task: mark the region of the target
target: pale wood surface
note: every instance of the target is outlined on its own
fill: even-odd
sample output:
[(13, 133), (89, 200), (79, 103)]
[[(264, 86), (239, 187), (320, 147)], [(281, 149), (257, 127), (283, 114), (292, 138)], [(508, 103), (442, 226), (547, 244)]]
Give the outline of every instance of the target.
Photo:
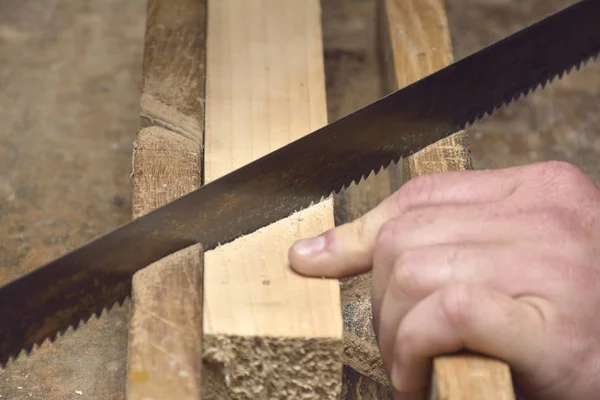
[[(451, 42), (443, 0), (378, 0), (378, 38), (383, 79), (383, 92), (387, 93), (406, 86), (448, 65), (453, 59)], [(372, 380), (353, 380), (354, 388), (347, 389), (346, 392), (358, 392), (359, 387), (366, 394), (365, 398), (374, 398), (370, 393), (381, 393), (383, 386), (389, 386), (380, 358), (372, 325), (370, 297), (370, 276), (366, 275), (345, 283), (343, 290), (343, 303), (345, 327), (345, 363)], [(511, 398), (512, 389), (508, 367), (502, 363), (489, 360), (483, 362), (463, 356), (457, 359), (453, 357), (437, 358), (434, 363), (434, 394), (440, 398), (478, 398), (483, 391), (495, 386), (497, 393), (484, 392), (484, 398)], [(389, 187), (393, 189), (408, 179), (428, 173), (469, 169), (471, 165), (466, 135), (463, 131), (457, 133), (426, 148), (404, 161), (389, 173)], [(465, 365), (469, 366), (468, 374)], [(388, 390), (387, 397), (391, 396)]]
[[(201, 183), (201, 168), (200, 163), (203, 133), (204, 61), (204, 31), (205, 5), (203, 1), (189, 0), (149, 0), (147, 11), (147, 28), (145, 42), (141, 104), (141, 129), (136, 139), (133, 164), (133, 217), (138, 217), (197, 188)], [(202, 251), (199, 244), (171, 255), (138, 272), (132, 280), (132, 316), (129, 335), (128, 361), (127, 398), (131, 400), (147, 400), (171, 398), (196, 400), (200, 397), (202, 292)]]
[(483, 399), (500, 400), (515, 400), (515, 393), (512, 386), (511, 373), (507, 365), (490, 358), (473, 355), (467, 356), (442, 356), (434, 359), (434, 371), (432, 389), (429, 399), (438, 400), (479, 400)]
[[(450, 64), (453, 60), (453, 56), (445, 9), (444, 0), (383, 0), (383, 9), (392, 57), (392, 67), (394, 72), (388, 81), (399, 89)], [(456, 400), (487, 399), (508, 400), (514, 398), (510, 369), (505, 363), (468, 354), (435, 357), (433, 365), (432, 388), (430, 395), (432, 399)], [(471, 164), (465, 132), (461, 131), (424, 149), (404, 161), (404, 180), (430, 173), (471, 169)]]
[[(300, 277), (289, 268), (287, 258), (288, 248), (296, 239), (317, 234), (333, 226), (333, 203), (331, 199), (205, 254), (204, 333), (203, 393), (205, 398), (267, 399), (312, 398), (318, 399), (337, 398), (341, 389), (342, 351), (342, 325), (338, 281)], [(205, 178), (209, 182), (322, 126), (327, 123), (323, 58), (319, 1), (269, 0), (213, 0), (208, 4)]]
[(204, 331), (205, 335), (220, 335), (265, 336), (291, 338), (341, 338), (341, 319), (338, 283), (334, 280), (304, 277), (293, 272), (288, 266), (286, 257), (288, 249), (296, 240), (318, 234), (333, 226), (333, 215), (331, 211), (331, 201), (324, 201), (239, 239), (206, 253)]
[[(378, 41), (384, 93), (388, 93), (405, 86), (445, 66), (452, 61), (452, 49), (443, 0), (420, 0), (400, 1), (378, 0), (377, 5)], [(372, 326), (372, 320), (370, 296), (370, 273), (346, 282), (343, 289), (343, 303), (346, 340), (345, 351), (345, 362), (357, 371), (384, 385), (389, 386), (383, 367)], [(470, 164), (464, 133), (457, 133), (449, 138), (430, 146), (391, 169), (388, 175), (389, 182), (384, 189), (396, 189), (407, 179), (419, 173), (456, 169), (464, 169)]]

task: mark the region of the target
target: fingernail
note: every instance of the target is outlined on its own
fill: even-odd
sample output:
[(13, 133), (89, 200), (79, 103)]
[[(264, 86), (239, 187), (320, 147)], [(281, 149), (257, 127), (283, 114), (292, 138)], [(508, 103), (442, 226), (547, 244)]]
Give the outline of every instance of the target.
[(313, 238), (300, 240), (296, 242), (293, 246), (293, 250), (298, 254), (302, 256), (308, 256), (315, 255), (321, 252), (325, 247), (326, 241), (325, 237), (321, 235)]
[(390, 373), (390, 377), (392, 385), (392, 387), (396, 390), (400, 390), (401, 385), (400, 378), (400, 366), (398, 362), (394, 361), (392, 365), (392, 368)]

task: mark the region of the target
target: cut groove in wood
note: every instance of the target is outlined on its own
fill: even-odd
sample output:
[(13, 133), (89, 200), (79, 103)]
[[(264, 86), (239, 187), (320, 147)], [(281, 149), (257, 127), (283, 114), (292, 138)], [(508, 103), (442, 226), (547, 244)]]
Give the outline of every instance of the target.
[[(333, 227), (333, 202), (329, 199), (205, 254), (204, 330), (202, 383), (203, 399), (333, 399), (338, 397), (341, 389), (342, 353), (342, 326), (338, 280), (300, 277), (289, 268), (287, 257), (289, 246), (297, 239), (318, 234)], [(215, 0), (208, 3), (205, 178), (209, 182), (327, 124), (319, 0)]]
[[(200, 0), (148, 0), (147, 25), (144, 54), (140, 125), (135, 146), (133, 162), (133, 217), (137, 218), (199, 187), (201, 183), (201, 171), (200, 164), (203, 134), (204, 62), (204, 33), (205, 3)], [(202, 291), (202, 250), (199, 244), (166, 257), (135, 274), (132, 283), (132, 316), (129, 332), (127, 394), (128, 400), (156, 400), (170, 398), (195, 400), (200, 398)]]

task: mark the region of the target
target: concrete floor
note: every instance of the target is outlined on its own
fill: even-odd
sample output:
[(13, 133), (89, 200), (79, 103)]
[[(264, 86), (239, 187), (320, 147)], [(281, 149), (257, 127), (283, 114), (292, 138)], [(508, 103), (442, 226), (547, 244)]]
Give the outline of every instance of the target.
[[(0, 281), (10, 279), (129, 220), (131, 216), (130, 174), (132, 145), (137, 127), (141, 62), (145, 15), (145, 0), (70, 1), (66, 0), (0, 0), (0, 185)], [(600, 183), (600, 63), (589, 66), (470, 129), (475, 168), (496, 168), (549, 159), (571, 160)], [(0, 372), (0, 394), (9, 399), (124, 399), (128, 309), (126, 305), (33, 352), (30, 357), (21, 357)], [(325, 49), (330, 120), (336, 119), (376, 99), (379, 93), (376, 58), (373, 49), (373, 0), (323, 0)], [(446, 0), (456, 57), (460, 58), (573, 1), (565, 0)]]
[[(0, 0), (0, 151), (0, 280), (10, 279), (131, 219), (130, 175), (132, 147), (138, 122), (142, 50), (145, 19), (145, 0), (112, 0), (90, 1), (48, 0), (41, 1)], [(22, 357), (0, 372), (0, 395), (9, 399), (123, 399), (129, 309), (123, 307), (64, 336), (53, 345), (46, 344), (29, 357)]]

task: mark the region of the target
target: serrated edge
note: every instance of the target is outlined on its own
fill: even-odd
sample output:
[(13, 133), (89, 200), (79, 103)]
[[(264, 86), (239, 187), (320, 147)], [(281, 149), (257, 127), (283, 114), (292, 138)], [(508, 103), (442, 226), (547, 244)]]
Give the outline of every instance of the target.
[[(597, 60), (599, 53), (597, 52), (591, 54), (586, 57), (556, 73), (542, 81), (537, 83), (514, 95), (507, 99), (503, 99), (489, 109), (473, 117), (469, 120), (462, 124), (454, 127), (454, 129), (445, 132), (446, 136), (456, 132), (470, 128), (476, 123), (496, 114), (502, 109), (510, 107), (519, 100), (526, 97), (530, 94), (536, 92), (540, 87), (544, 89), (556, 80), (560, 80), (565, 76), (570, 74), (574, 68), (578, 70), (592, 60)], [(130, 293), (121, 299), (114, 302), (109, 307), (100, 307), (89, 315), (69, 324), (41, 340), (18, 350), (8, 350), (6, 355), (0, 356), (0, 368), (4, 369), (10, 363), (17, 360), (22, 357), (24, 352), (28, 356), (48, 340), (52, 343), (65, 334), (70, 329), (76, 330), (83, 324), (87, 324), (93, 317), (100, 318), (105, 312), (109, 313), (116, 305), (123, 306), (126, 300), (131, 299)], [(362, 174), (358, 178), (352, 179), (347, 184), (343, 184), (336, 190), (331, 191), (327, 196), (321, 196), (321, 201), (340, 194), (345, 191), (353, 185), (359, 186), (361, 182), (367, 179), (371, 176), (376, 176), (383, 171), (387, 171), (392, 164), (397, 165), (401, 161), (402, 157), (394, 157), (389, 162)], [(300, 208), (289, 214), (290, 215), (316, 204), (312, 201), (309, 205)]]
[(78, 330), (80, 326), (85, 325), (92, 320), (98, 320), (104, 316), (109, 315), (112, 310), (118, 307), (120, 308), (124, 306), (126, 302), (131, 300), (131, 296), (128, 295), (123, 298), (114, 302), (106, 307), (102, 307), (94, 311), (88, 316), (81, 318), (75, 322), (73, 322), (47, 336), (41, 340), (17, 350), (9, 350), (5, 356), (0, 359), (0, 369), (6, 369), (9, 364), (16, 362), (25, 357), (30, 357), (32, 353), (36, 352), (42, 346), (48, 344), (52, 344), (70, 332)]
[[(548, 86), (568, 75), (574, 70), (578, 71), (585, 65), (589, 63), (593, 60), (597, 60), (600, 54), (600, 52), (596, 52), (586, 57), (545, 79), (512, 96), (508, 99), (504, 99), (490, 109), (483, 112), (462, 124), (454, 127), (455, 128), (446, 132), (446, 137), (455, 132), (471, 128), (477, 123), (497, 114), (502, 110), (510, 107), (519, 101), (538, 91), (539, 88), (544, 89)], [(359, 178), (352, 179), (348, 184), (343, 184), (340, 188), (329, 193), (329, 195), (321, 197), (321, 201), (330, 197), (338, 195), (344, 192), (350, 187), (354, 185), (358, 186), (362, 182), (372, 175), (376, 176), (383, 171), (387, 171), (391, 165), (397, 166), (403, 157), (391, 158), (389, 163), (381, 165), (379, 168), (375, 168), (366, 173), (361, 174)]]

